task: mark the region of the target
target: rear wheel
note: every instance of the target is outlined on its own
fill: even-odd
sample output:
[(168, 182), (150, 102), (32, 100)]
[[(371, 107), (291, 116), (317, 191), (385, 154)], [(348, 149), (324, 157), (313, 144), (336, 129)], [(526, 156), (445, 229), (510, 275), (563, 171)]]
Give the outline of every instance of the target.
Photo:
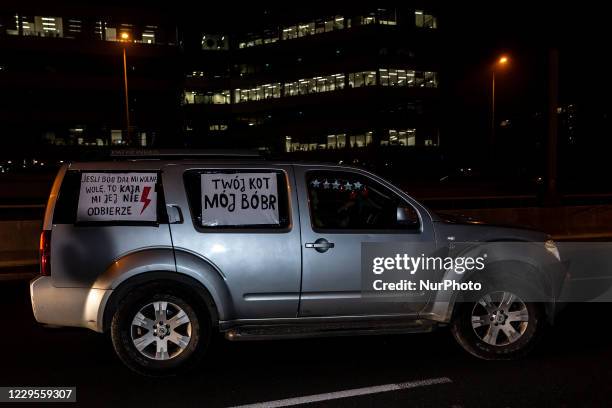
[(189, 296), (179, 291), (154, 285), (148, 288), (130, 293), (119, 306), (113, 318), (111, 329), (113, 343), (116, 353), (129, 368), (141, 374), (157, 376), (172, 375), (191, 367), (200, 360), (209, 344), (211, 336), (211, 322), (208, 312)]
[(499, 359), (512, 359), (524, 356), (534, 347), (542, 332), (545, 324), (542, 304), (525, 302), (518, 296), (511, 291), (494, 291), (484, 295), (475, 303), (459, 303), (455, 318), (451, 327), (451, 332), (460, 345), (467, 351), (477, 357), (490, 360)]

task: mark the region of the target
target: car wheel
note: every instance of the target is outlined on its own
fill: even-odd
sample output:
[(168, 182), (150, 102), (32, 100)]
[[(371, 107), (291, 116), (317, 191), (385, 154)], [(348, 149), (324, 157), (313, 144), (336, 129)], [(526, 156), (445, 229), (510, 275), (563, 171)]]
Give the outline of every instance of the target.
[(130, 293), (119, 305), (112, 321), (111, 332), (113, 344), (117, 354), (124, 364), (133, 370), (141, 374), (155, 376), (173, 375), (192, 367), (201, 359), (210, 342), (212, 327), (210, 318), (206, 310), (191, 298), (180, 292), (155, 285), (146, 289)]
[(520, 297), (509, 291), (497, 291), (487, 293), (475, 303), (462, 303), (457, 306), (457, 312), (451, 326), (451, 332), (460, 345), (471, 354), (482, 359), (490, 360), (519, 358), (525, 355), (534, 347), (541, 335), (544, 328), (545, 322), (542, 305), (537, 303), (524, 302)]

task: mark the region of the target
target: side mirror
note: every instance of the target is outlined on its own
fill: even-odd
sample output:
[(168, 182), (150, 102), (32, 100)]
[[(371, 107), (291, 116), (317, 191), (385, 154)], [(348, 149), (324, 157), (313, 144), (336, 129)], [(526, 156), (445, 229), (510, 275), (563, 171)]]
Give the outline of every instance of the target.
[(413, 208), (409, 207), (399, 206), (396, 211), (396, 220), (398, 225), (414, 227), (418, 227), (419, 223), (419, 219), (417, 213)]

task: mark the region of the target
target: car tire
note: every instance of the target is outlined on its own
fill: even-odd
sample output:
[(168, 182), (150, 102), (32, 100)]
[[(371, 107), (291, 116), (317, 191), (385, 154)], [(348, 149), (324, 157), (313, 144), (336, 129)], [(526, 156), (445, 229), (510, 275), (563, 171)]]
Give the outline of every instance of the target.
[(166, 376), (175, 375), (193, 368), (201, 359), (209, 346), (212, 335), (212, 326), (210, 316), (205, 306), (194, 297), (183, 291), (170, 287), (155, 284), (130, 292), (119, 304), (112, 320), (111, 335), (114, 349), (123, 363), (137, 373), (150, 376)]
[[(523, 357), (533, 349), (541, 337), (546, 324), (544, 309), (542, 303), (524, 302), (516, 295), (508, 291), (489, 292), (481, 297), (478, 302), (458, 303), (451, 326), (451, 333), (459, 344), (472, 355), (485, 360), (510, 360)], [(511, 295), (513, 302), (508, 305)]]

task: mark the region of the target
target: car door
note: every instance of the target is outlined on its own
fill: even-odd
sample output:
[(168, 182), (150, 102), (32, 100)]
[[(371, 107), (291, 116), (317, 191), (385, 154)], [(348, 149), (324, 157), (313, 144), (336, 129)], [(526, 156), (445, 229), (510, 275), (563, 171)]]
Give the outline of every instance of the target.
[[(302, 289), (300, 301), (300, 316), (335, 316), (415, 314), (422, 309), (427, 301), (428, 293), (414, 292), (408, 301), (374, 301), (363, 296), (361, 270), (361, 246), (363, 242), (392, 244), (401, 242), (403, 250), (420, 252), (423, 244), (434, 244), (434, 235), (431, 217), (425, 209), (391, 185), (368, 173), (353, 169), (320, 166), (314, 167), (295, 165), (296, 183), (301, 204), (300, 211), (302, 246)], [(404, 225), (396, 225), (398, 206), (406, 209), (413, 219)]]
[(274, 165), (263, 162), (254, 164), (218, 164), (169, 165), (164, 168), (164, 178), (166, 198), (170, 213), (184, 215), (171, 218), (170, 226), (178, 270), (194, 258), (203, 265), (199, 269), (210, 266), (218, 273), (229, 299), (218, 296), (229, 303), (223, 305), (224, 310), (233, 311), (226, 319), (296, 318), (298, 310), (301, 270), (300, 235), (299, 231), (296, 190), (288, 185), (293, 178), (291, 165)]

